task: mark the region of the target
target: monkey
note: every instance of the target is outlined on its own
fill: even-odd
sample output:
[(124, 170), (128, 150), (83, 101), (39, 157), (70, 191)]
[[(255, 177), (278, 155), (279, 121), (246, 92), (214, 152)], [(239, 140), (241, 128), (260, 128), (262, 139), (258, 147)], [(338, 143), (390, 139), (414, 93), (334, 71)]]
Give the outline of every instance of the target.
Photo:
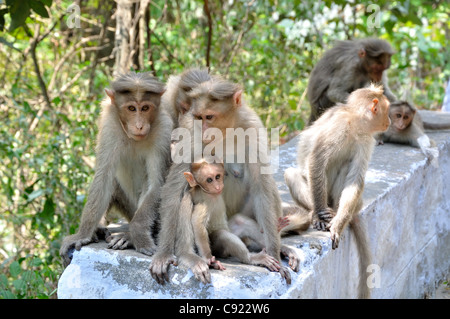
[[(228, 226), (231, 232), (240, 238), (251, 250), (258, 251), (264, 247), (264, 241), (263, 232), (254, 219), (248, 217), (242, 213), (238, 213), (228, 220)], [(281, 237), (294, 234), (300, 235), (306, 231), (310, 227), (312, 219), (312, 214), (297, 206), (290, 206), (283, 207), (283, 217), (279, 217), (278, 220), (277, 229)], [(285, 250), (285, 246), (281, 245), (282, 254), (289, 256), (290, 252), (289, 250)], [(298, 269), (299, 265), (298, 263), (292, 270)]]
[(391, 120), (391, 124), (389, 128), (386, 132), (376, 134), (377, 144), (384, 144), (384, 142), (407, 144), (420, 149), (426, 156), (435, 154), (434, 150), (430, 149), (436, 147), (436, 143), (425, 134), (425, 129), (450, 129), (450, 123), (432, 123), (424, 122), (421, 118), (415, 107), (406, 101), (400, 100), (391, 103), (389, 115)]
[[(312, 212), (312, 221), (314, 228), (329, 231), (333, 249), (338, 248), (341, 234), (349, 223), (354, 234), (360, 257), (360, 274), (365, 273), (371, 259), (366, 235), (361, 224), (358, 219), (358, 214), (362, 207), (362, 195), (364, 187), (364, 179), (375, 143), (374, 134), (387, 130), (390, 124), (389, 111), (389, 101), (383, 94), (383, 86), (373, 85), (369, 87), (355, 90), (349, 96), (346, 104), (338, 104), (334, 107), (329, 109), (317, 120), (300, 134), (297, 150), (297, 168), (290, 167), (284, 172), (285, 181), (296, 204), (300, 207)], [(359, 284), (359, 298), (369, 298), (370, 292), (362, 275)]]
[(350, 93), (356, 89), (365, 87), (372, 82), (381, 83), (384, 88), (384, 94), (391, 103), (397, 99), (388, 86), (387, 70), (390, 66), (391, 62), (391, 57), (394, 53), (394, 51), (389, 43), (385, 40), (374, 38), (368, 38), (364, 39), (359, 39), (342, 41), (338, 41), (333, 48), (326, 51), (323, 56), (316, 64), (311, 73), (307, 89), (307, 96), (311, 106), (311, 110), (308, 125), (312, 124), (325, 110), (333, 106), (337, 103), (345, 103)]
[(155, 252), (156, 246), (151, 232), (156, 220), (161, 188), (168, 170), (170, 161), (170, 140), (173, 123), (169, 115), (160, 106), (160, 100), (165, 88), (164, 84), (148, 73), (131, 73), (119, 75), (111, 84), (111, 89), (105, 89), (107, 97), (103, 100), (96, 149), (96, 164), (94, 178), (89, 190), (87, 202), (83, 210), (79, 227), (77, 233), (64, 238), (60, 252), (66, 265), (70, 264), (69, 250), (73, 248), (80, 250), (81, 246), (97, 240), (96, 230), (100, 221), (107, 211), (114, 207), (129, 221), (129, 232), (110, 239), (109, 249), (122, 249), (133, 246), (140, 253), (151, 255)]
[[(269, 166), (263, 162), (261, 158), (257, 158), (256, 162), (250, 162), (247, 155), (250, 144), (258, 145), (268, 141), (256, 134), (256, 140), (248, 141), (243, 143), (246, 155), (242, 163), (234, 163), (236, 150), (228, 150), (224, 148), (223, 156), (225, 169), (229, 171), (229, 164), (236, 168), (242, 178), (226, 178), (222, 196), (224, 200), (228, 218), (244, 209), (248, 211), (251, 217), (256, 220), (263, 230), (265, 248), (268, 254), (280, 262), (280, 236), (277, 230), (277, 219), (282, 216), (281, 200), (272, 174), (261, 174), (261, 171)], [(189, 224), (189, 203), (183, 195), (183, 190), (186, 186), (187, 181), (182, 177), (181, 173), (186, 171), (188, 163), (175, 163), (171, 168), (168, 175), (166, 184), (163, 188), (161, 199), (161, 228), (158, 251), (153, 258), (150, 267), (150, 272), (153, 278), (159, 283), (163, 283), (168, 280), (168, 268), (170, 264), (183, 264), (188, 266), (198, 278), (210, 278), (208, 267), (207, 263), (194, 253), (192, 247), (192, 231), (185, 226)], [(243, 100), (243, 91), (240, 86), (214, 75), (210, 80), (197, 85), (188, 95), (191, 99), (191, 107), (186, 116), (192, 120), (181, 123), (193, 133), (196, 119), (201, 126), (202, 150), (221, 139), (210, 135), (207, 129), (213, 129), (222, 133), (222, 145), (228, 142), (235, 146), (236, 135), (226, 133), (227, 129), (232, 130), (240, 129), (244, 132), (248, 129), (257, 131), (264, 128), (258, 115)], [(282, 265), (278, 271), (288, 284), (292, 281), (288, 268)], [(289, 262), (291, 267), (297, 267), (299, 257), (292, 252)]]
[(225, 267), (212, 255), (209, 238), (215, 255), (222, 257), (236, 257), (242, 263), (265, 266), (273, 271), (278, 271), (280, 267), (278, 261), (263, 251), (257, 254), (250, 253), (244, 243), (236, 236), (230, 232), (227, 225), (226, 208), (225, 203), (221, 194), (223, 190), (225, 171), (223, 163), (210, 163), (203, 160), (199, 162), (191, 163), (191, 172), (184, 172), (185, 177), (190, 187), (190, 192), (193, 200), (192, 225), (194, 233), (195, 243), (201, 256), (209, 265), (218, 270), (225, 270)]
[(190, 99), (187, 93), (200, 83), (210, 80), (211, 78), (207, 68), (189, 68), (181, 73), (180, 75), (173, 75), (169, 77), (167, 84), (167, 90), (162, 97), (161, 103), (163, 106), (172, 117), (174, 128), (178, 127), (179, 117), (189, 111), (190, 107)]

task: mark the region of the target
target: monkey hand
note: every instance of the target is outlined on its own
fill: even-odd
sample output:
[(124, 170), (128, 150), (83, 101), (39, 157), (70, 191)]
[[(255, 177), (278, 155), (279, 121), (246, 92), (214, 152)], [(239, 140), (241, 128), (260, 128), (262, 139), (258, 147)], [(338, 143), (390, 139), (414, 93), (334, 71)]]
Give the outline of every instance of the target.
[(314, 215), (318, 218), (313, 220), (313, 225), (314, 229), (320, 230), (323, 231), (328, 231), (330, 227), (330, 224), (332, 220), (336, 214), (333, 209), (332, 209), (328, 207), (324, 209), (314, 214)]
[(329, 230), (330, 232), (330, 236), (332, 243), (332, 249), (334, 249), (338, 248), (340, 239), (340, 235), (342, 231), (342, 228), (336, 220), (335, 220), (331, 222), (331, 226)]
[(284, 217), (280, 217), (278, 218), (278, 222), (277, 229), (279, 233), (282, 229), (290, 224), (290, 221), (289, 216), (285, 216)]
[(209, 271), (209, 264), (199, 257), (199, 258), (192, 262), (191, 267), (190, 267), (196, 279), (201, 281), (203, 284), (211, 283), (211, 275)]
[(281, 249), (280, 250), (281, 254), (288, 258), (289, 259), (288, 263), (290, 267), (293, 271), (298, 272), (299, 270), (300, 263), (300, 259), (295, 250), (291, 248), (286, 245), (281, 245)]
[(215, 261), (215, 256), (212, 256), (207, 262), (209, 266), (213, 268), (213, 269), (220, 270), (226, 270), (226, 268), (222, 265), (220, 261), (216, 260)]
[(166, 281), (169, 282), (168, 272), (168, 268), (170, 264), (177, 266), (177, 260), (175, 256), (169, 253), (161, 252), (154, 255), (149, 269), (152, 277), (154, 279), (160, 284), (164, 284)]
[(276, 272), (280, 271), (281, 266), (279, 261), (273, 257), (267, 254), (265, 249), (264, 249), (259, 253), (251, 253), (250, 256), (250, 263), (256, 265), (258, 265), (266, 267), (271, 271), (276, 271)]
[(288, 267), (281, 266), (279, 270), (280, 275), (285, 279), (287, 284), (291, 284), (291, 276)]
[(63, 264), (65, 268), (70, 264), (72, 257), (70, 251), (75, 248), (78, 252), (82, 246), (86, 245), (92, 242), (98, 242), (98, 237), (96, 233), (91, 236), (84, 236), (83, 234), (75, 233), (77, 234), (70, 235), (64, 238), (63, 242), (60, 249), (60, 255), (63, 259)]

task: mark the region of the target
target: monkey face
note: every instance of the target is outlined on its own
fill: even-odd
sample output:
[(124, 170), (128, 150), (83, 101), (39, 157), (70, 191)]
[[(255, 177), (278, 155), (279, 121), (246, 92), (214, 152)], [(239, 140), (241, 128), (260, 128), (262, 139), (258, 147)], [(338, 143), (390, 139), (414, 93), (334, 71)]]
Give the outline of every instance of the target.
[(367, 62), (365, 63), (366, 67), (366, 70), (368, 73), (370, 80), (376, 82), (381, 82), (382, 80), (382, 76), (384, 71), (390, 67), (391, 59), (391, 58), (390, 54), (384, 53), (377, 57), (370, 57), (366, 56), (365, 58)]
[(390, 115), (393, 127), (398, 131), (402, 131), (409, 127), (414, 117), (414, 115), (409, 112), (404, 112), (394, 109), (391, 113)]
[(200, 184), (203, 190), (212, 195), (219, 195), (223, 192), (224, 182), (223, 178), (224, 176), (224, 171), (220, 170), (213, 166), (209, 165), (203, 168), (201, 173), (202, 181), (198, 183)]
[(148, 135), (150, 131), (151, 126), (156, 116), (157, 108), (153, 102), (147, 100), (142, 102), (129, 101), (123, 104), (120, 108), (119, 114), (122, 126), (128, 137), (136, 141), (141, 141), (145, 139)]

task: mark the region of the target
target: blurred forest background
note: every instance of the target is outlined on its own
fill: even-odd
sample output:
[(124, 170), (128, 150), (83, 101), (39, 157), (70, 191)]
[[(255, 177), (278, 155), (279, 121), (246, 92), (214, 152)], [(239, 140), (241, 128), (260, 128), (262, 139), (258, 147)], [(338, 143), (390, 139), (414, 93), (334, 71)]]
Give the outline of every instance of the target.
[(310, 111), (305, 94), (309, 74), (323, 52), (337, 40), (374, 36), (388, 40), (396, 50), (389, 73), (390, 87), (394, 93), (413, 102), (420, 108), (438, 110), (442, 103), (446, 83), (450, 76), (450, 9), (448, 1), (402, 0), (398, 1), (244, 0), (146, 0), (124, 1), (96, 0), (0, 0), (0, 157), (0, 298), (56, 298), (57, 281), (63, 269), (58, 251), (63, 236), (75, 233), (93, 174), (96, 125), (105, 88), (116, 73), (125, 70), (153, 71), (162, 81), (190, 66), (209, 66), (212, 71), (244, 85), (247, 101), (258, 113), (268, 128), (278, 127), (283, 142), (302, 129)]

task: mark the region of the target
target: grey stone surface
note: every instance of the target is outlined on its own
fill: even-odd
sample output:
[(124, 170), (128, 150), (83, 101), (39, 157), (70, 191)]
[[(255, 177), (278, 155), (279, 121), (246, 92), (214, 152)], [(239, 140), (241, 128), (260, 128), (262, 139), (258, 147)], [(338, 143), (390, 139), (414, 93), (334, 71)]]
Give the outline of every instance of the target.
[[(439, 155), (435, 160), (429, 160), (417, 149), (407, 146), (388, 144), (376, 147), (366, 176), (366, 184), (363, 196), (365, 203), (360, 217), (369, 231), (370, 246), (373, 256), (373, 266), (370, 270), (372, 283), (372, 298), (414, 298), (433, 297), (440, 281), (450, 273), (450, 130), (428, 133), (438, 143)], [(293, 284), (287, 285), (278, 274), (259, 267), (243, 265), (231, 259), (224, 260), (225, 271), (211, 270), (212, 283), (206, 285), (197, 281), (190, 270), (180, 267), (171, 267), (169, 272), (170, 282), (162, 287), (152, 279), (148, 270), (152, 258), (131, 250), (115, 251), (106, 249), (105, 243), (91, 244), (74, 253), (72, 262), (60, 277), (58, 288), (58, 298), (353, 298), (357, 297), (358, 257), (351, 231), (347, 228), (338, 249), (332, 251), (328, 233), (309, 230), (303, 235), (283, 238), (284, 243), (295, 248), (302, 260), (299, 273), (291, 272)], [(279, 148), (279, 169), (274, 175), (284, 202), (292, 203), (289, 192), (283, 181), (283, 172), (287, 167), (295, 166), (296, 138)], [(420, 111), (426, 121), (450, 121), (450, 114)]]

